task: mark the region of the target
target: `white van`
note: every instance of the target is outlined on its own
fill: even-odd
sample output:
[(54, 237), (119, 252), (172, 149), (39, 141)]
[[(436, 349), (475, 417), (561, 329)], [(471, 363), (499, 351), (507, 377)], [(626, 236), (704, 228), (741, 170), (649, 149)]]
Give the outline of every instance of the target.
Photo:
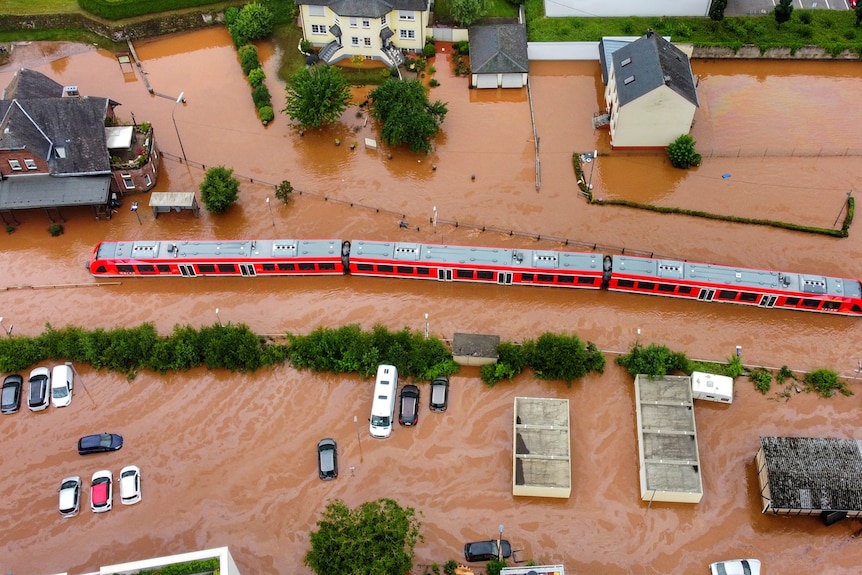
[(391, 435), (392, 429), (398, 379), (397, 370), (393, 365), (379, 365), (374, 392), (370, 422), (370, 433), (373, 438), (386, 438)]
[(58, 365), (53, 368), (51, 379), (51, 402), (54, 407), (64, 407), (71, 404), (74, 381), (72, 368), (68, 365)]

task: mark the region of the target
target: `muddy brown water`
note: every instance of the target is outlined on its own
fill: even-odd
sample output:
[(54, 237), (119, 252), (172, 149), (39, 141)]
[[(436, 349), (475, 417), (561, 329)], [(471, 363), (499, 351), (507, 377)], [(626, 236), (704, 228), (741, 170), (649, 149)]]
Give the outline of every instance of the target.
[[(320, 325), (424, 329), (426, 312), (431, 333), (448, 339), (456, 332), (494, 333), (514, 342), (549, 331), (574, 333), (606, 350), (626, 350), (636, 341), (662, 343), (696, 358), (725, 359), (741, 344), (745, 363), (808, 370), (824, 366), (852, 377), (860, 354), (860, 320), (617, 294), (352, 278), (129, 280), (98, 287), (83, 266), (100, 239), (289, 238), (334, 237), (552, 248), (564, 246), (513, 235), (428, 223), (436, 206), (440, 218), (719, 263), (855, 277), (862, 276), (860, 233), (843, 240), (585, 204), (577, 192), (571, 153), (600, 150), (599, 160), (587, 168), (598, 195), (833, 226), (847, 192), (859, 188), (860, 110), (855, 104), (862, 82), (855, 63), (694, 62), (701, 101), (692, 132), (706, 161), (696, 171), (674, 171), (661, 155), (611, 153), (606, 132), (590, 128), (602, 95), (596, 62), (540, 62), (531, 64), (532, 93), (541, 152), (541, 188), (536, 190), (533, 135), (526, 91), (471, 91), (440, 53), (431, 97), (449, 103), (449, 112), (433, 152), (428, 157), (399, 150), (367, 150), (362, 142), (377, 135), (374, 123), (351, 107), (337, 126), (299, 136), (282, 114), (269, 127), (261, 127), (227, 33), (214, 29), (136, 44), (148, 81), (159, 94), (187, 97), (186, 105), (148, 94), (139, 74), (120, 68), (113, 55), (86, 47), (21, 46), (14, 64), (0, 70), (4, 87), (22, 64), (91, 95), (109, 96), (121, 103), (120, 117), (152, 122), (165, 157), (157, 191), (196, 191), (205, 166), (224, 164), (242, 176), (240, 200), (225, 216), (166, 214), (155, 220), (146, 208), (147, 196), (127, 197), (111, 221), (96, 221), (89, 210), (65, 210), (65, 235), (51, 239), (43, 211), (21, 212), (17, 231), (3, 239), (0, 308), (3, 327), (21, 335), (38, 335), (46, 324), (110, 328), (150, 321), (164, 334), (176, 324), (246, 323), (258, 333), (308, 332)], [(72, 406), (0, 417), (4, 440), (0, 479), (7, 495), (0, 500), (0, 568), (17, 574), (92, 571), (101, 565), (228, 544), (242, 573), (302, 574), (308, 535), (328, 499), (341, 498), (351, 505), (387, 496), (422, 512), (424, 541), (416, 547), (416, 566), (459, 558), (464, 541), (494, 537), (500, 524), (521, 558), (564, 563), (571, 573), (605, 574), (701, 573), (712, 560), (758, 556), (766, 573), (858, 573), (860, 521), (846, 521), (826, 529), (818, 519), (763, 516), (752, 462), (761, 435), (858, 437), (859, 398), (761, 395), (740, 378), (732, 406), (699, 403), (695, 409), (705, 496), (698, 506), (640, 502), (632, 380), (609, 357), (607, 371), (567, 387), (523, 376), (488, 391), (470, 367), (453, 377), (449, 412), (430, 414), (424, 385), (419, 427), (396, 429), (389, 440), (374, 442), (366, 432), (372, 382), (296, 371), (284, 366), (245, 375), (199, 370), (180, 374), (139, 373), (133, 381), (81, 365)], [(518, 395), (564, 397), (571, 401), (573, 490), (570, 500), (511, 497), (512, 399)], [(62, 521), (56, 510), (56, 489), (63, 478), (135, 463), (142, 468), (144, 501), (97, 517), (84, 507), (79, 517)], [(123, 433), (127, 443), (120, 453), (83, 458), (74, 453), (77, 436), (104, 430)], [(339, 441), (341, 476), (331, 483), (317, 480), (314, 446), (324, 436)], [(260, 46), (276, 111), (284, 107), (283, 88), (276, 79), (277, 50)], [(287, 207), (274, 199), (272, 185), (287, 178), (300, 192)], [(190, 164), (182, 164), (178, 133)], [(140, 223), (128, 206), (138, 200)], [(88, 287), (33, 287), (78, 283)]]

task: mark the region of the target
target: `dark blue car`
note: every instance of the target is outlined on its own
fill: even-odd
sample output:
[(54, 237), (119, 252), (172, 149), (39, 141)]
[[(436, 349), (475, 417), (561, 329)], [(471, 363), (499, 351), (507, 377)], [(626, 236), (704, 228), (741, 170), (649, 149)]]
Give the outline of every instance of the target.
[(78, 442), (78, 453), (82, 455), (120, 450), (123, 445), (123, 438), (121, 435), (110, 433), (89, 435), (81, 437)]

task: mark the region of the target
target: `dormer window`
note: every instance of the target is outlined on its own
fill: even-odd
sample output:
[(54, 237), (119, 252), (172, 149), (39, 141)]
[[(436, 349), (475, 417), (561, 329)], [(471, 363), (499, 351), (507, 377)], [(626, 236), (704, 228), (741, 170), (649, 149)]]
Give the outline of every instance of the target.
[(55, 154), (58, 159), (65, 159), (66, 157), (66, 151), (65, 147), (61, 146), (59, 146), (55, 148)]
[(627, 85), (633, 82), (634, 82), (635, 78), (634, 76), (630, 76), (624, 79), (624, 85)]
[(35, 170), (37, 169), (37, 165), (35, 161), (31, 158), (28, 158), (24, 160), (26, 166), (28, 170)]
[(630, 59), (632, 58), (625, 58), (621, 63), (621, 67), (624, 67), (630, 64), (632, 60)]
[(21, 171), (22, 167), (18, 159), (11, 159), (9, 160), (8, 161), (10, 166), (13, 171)]

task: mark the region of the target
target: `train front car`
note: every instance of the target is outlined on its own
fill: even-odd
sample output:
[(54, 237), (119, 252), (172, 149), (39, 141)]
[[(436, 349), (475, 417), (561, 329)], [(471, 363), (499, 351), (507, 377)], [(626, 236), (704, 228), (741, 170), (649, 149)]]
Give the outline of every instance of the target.
[(528, 285), (596, 289), (602, 288), (603, 258), (602, 254), (445, 245), (354, 240), (350, 246), (349, 268), (352, 275), (422, 279), (445, 281), (485, 283), (504, 285)]
[(769, 308), (791, 309), (845, 315), (862, 316), (862, 285), (854, 280), (707, 264), (619, 255), (612, 257), (612, 272), (607, 286), (609, 290), (692, 299), (709, 302), (731, 303)]

